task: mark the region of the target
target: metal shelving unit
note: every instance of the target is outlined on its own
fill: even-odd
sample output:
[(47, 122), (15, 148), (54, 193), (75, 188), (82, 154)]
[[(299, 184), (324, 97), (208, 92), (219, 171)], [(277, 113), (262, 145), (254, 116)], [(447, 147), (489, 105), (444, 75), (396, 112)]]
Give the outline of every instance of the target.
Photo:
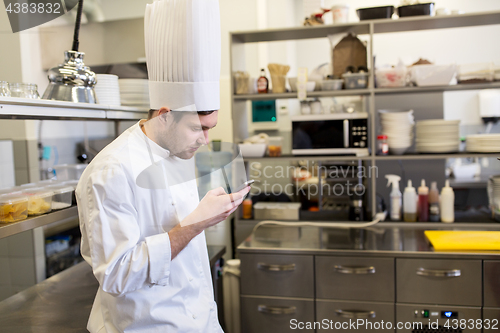
[(29, 218), (25, 220), (17, 222), (9, 223), (0, 223), (0, 239), (19, 233), (29, 230), (47, 225), (56, 222), (62, 222), (77, 218), (78, 216), (78, 211), (76, 206), (72, 206), (72, 207), (52, 212), (47, 214)]
[[(230, 59), (232, 72), (245, 71), (245, 44), (250, 43), (325, 38), (329, 35), (352, 32), (359, 35), (369, 35), (368, 59), (373, 59), (373, 35), (382, 33), (386, 33), (467, 27), (500, 24), (500, 11), (431, 17), (422, 16), (394, 19), (373, 20), (335, 25), (247, 31), (238, 31), (230, 34)], [(500, 88), (500, 82), (473, 84), (463, 84), (444, 86), (389, 88), (374, 88), (374, 71), (370, 70), (368, 89), (309, 92), (308, 97), (364, 96), (368, 98), (370, 141), (371, 155), (366, 157), (344, 156), (293, 156), (250, 158), (245, 158), (246, 162), (262, 161), (295, 161), (307, 159), (322, 161), (344, 161), (361, 160), (366, 161), (374, 168), (379, 161), (404, 160), (431, 160), (453, 158), (480, 157), (496, 157), (500, 154), (469, 153), (465, 152), (449, 154), (412, 154), (385, 156), (375, 156), (375, 149), (375, 95), (419, 93)], [(247, 122), (247, 101), (297, 98), (297, 93), (237, 95), (233, 93), (232, 97), (233, 135), (234, 142), (241, 142), (248, 133)], [(375, 212), (376, 179), (371, 177), (371, 209)], [(231, 79), (231, 88), (234, 93), (234, 83)]]
[[(147, 117), (147, 110), (128, 107), (81, 103), (77, 103), (39, 99), (38, 100), (8, 97), (0, 97), (0, 119), (26, 119), (45, 120), (108, 121), (114, 122), (116, 135), (118, 135), (118, 129), (120, 121), (134, 121)], [(22, 221), (11, 223), (0, 223), (0, 238), (6, 237), (32, 229), (58, 222), (62, 223), (74, 219), (78, 217), (78, 211), (76, 206), (36, 217), (32, 217)]]

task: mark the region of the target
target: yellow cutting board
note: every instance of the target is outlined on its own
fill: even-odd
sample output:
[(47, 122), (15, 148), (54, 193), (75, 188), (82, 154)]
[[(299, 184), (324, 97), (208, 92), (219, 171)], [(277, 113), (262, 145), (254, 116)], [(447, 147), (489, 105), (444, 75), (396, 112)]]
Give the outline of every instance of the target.
[(500, 250), (500, 231), (430, 231), (428, 230), (424, 232), (426, 236), (432, 244), (435, 250)]

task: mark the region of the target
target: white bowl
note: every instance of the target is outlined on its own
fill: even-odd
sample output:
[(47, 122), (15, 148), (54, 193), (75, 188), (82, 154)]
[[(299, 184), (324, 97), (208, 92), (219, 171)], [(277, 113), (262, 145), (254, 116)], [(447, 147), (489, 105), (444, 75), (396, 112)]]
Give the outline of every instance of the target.
[(310, 81), (306, 83), (306, 88), (307, 92), (311, 92), (315, 90), (316, 82), (314, 81)]
[[(289, 77), (288, 80), (290, 87), (292, 92), (297, 92), (298, 88), (297, 87), (297, 77)], [(316, 82), (314, 81), (308, 81), (306, 84), (306, 88), (307, 92), (311, 92), (315, 90), (316, 84)]]
[(389, 150), (390, 154), (395, 155), (402, 155), (407, 151), (409, 147), (398, 148), (394, 147), (389, 147)]
[(250, 157), (263, 157), (266, 151), (267, 145), (264, 143), (257, 143), (255, 144), (239, 144), (239, 147), (243, 158)]

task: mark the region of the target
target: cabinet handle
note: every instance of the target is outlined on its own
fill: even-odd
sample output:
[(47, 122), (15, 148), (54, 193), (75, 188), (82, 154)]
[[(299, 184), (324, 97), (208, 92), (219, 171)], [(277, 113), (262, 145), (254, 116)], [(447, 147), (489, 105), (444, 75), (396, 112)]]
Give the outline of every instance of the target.
[(423, 268), (419, 268), (418, 270), (417, 268), (416, 274), (421, 276), (438, 277), (457, 277), (461, 276), (461, 270), (459, 269), (445, 270), (431, 270)]
[(349, 311), (338, 309), (339, 310), (335, 310), (336, 315), (337, 315), (343, 318), (356, 319), (366, 319), (375, 318), (376, 316), (376, 312), (374, 311), (361, 311), (353, 310)]
[(293, 264), (288, 264), (282, 265), (274, 264), (258, 263), (257, 267), (262, 270), (267, 271), (275, 271), (273, 272), (282, 271), (294, 271), (296, 268), (296, 264), (292, 263)]
[(346, 119), (343, 121), (343, 125), (344, 143), (344, 148), (349, 148), (349, 135), (350, 137), (349, 121), (350, 120)]
[(258, 311), (262, 313), (264, 313), (276, 315), (282, 315), (295, 314), (296, 312), (296, 307), (293, 306), (289, 307), (271, 306), (263, 305), (259, 305), (258, 307)]
[(344, 274), (374, 274), (376, 271), (374, 266), (365, 266), (367, 267), (359, 266), (349, 266), (335, 265), (334, 268), (336, 272)]

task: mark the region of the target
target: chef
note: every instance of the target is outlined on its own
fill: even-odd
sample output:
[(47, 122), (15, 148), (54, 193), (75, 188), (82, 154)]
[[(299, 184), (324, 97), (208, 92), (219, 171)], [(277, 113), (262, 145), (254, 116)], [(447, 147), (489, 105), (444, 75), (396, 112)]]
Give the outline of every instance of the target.
[(145, 39), (150, 91), (151, 110), (147, 121), (142, 120), (127, 130), (97, 155), (83, 173), (76, 190), (82, 236), (81, 251), (83, 258), (91, 265), (99, 286), (92, 308), (87, 328), (91, 332), (166, 332), (199, 333), (222, 332), (217, 316), (217, 307), (214, 298), (204, 230), (226, 219), (241, 203), (249, 188), (228, 195), (222, 187), (211, 190), (200, 201), (198, 197), (193, 155), (200, 146), (207, 144), (209, 130), (216, 125), (220, 105), (219, 96), (220, 54), (221, 50), (218, 0), (158, 0), (147, 6), (145, 18)]

